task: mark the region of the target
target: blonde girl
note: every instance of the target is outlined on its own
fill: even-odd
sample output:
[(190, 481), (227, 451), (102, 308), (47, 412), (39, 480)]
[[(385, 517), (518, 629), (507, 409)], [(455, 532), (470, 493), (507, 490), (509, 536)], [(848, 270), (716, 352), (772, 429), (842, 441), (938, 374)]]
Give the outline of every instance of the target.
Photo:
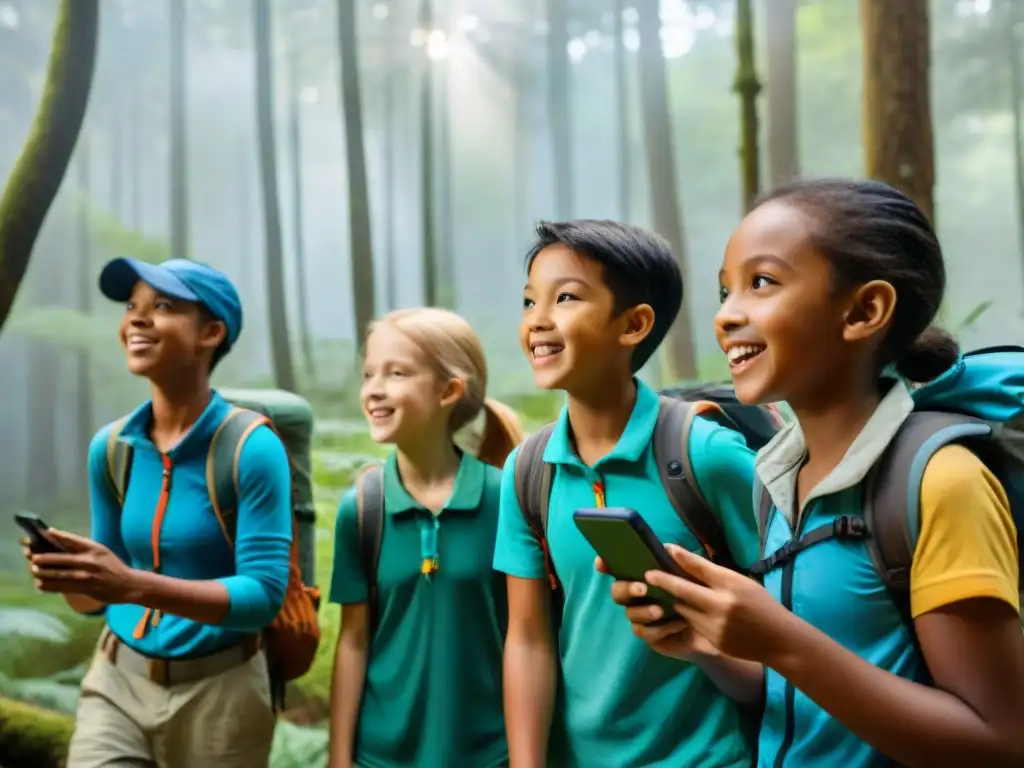
[(380, 494), (366, 493), (368, 475), (342, 499), (337, 519), (331, 601), (342, 605), (342, 624), (335, 661), (331, 714), (331, 767), (499, 768), (508, 762), (502, 710), (502, 644), (508, 617), (504, 579), (492, 570), (502, 463), (523, 436), (517, 418), (509, 408), (486, 398), (487, 370), (481, 342), (463, 317), (439, 308), (419, 308), (394, 311), (372, 324), (367, 337), (361, 400), (372, 440), (396, 446), (377, 476), (383, 489), (381, 539), (377, 553), (366, 554), (364, 522), (369, 519), (368, 505)]

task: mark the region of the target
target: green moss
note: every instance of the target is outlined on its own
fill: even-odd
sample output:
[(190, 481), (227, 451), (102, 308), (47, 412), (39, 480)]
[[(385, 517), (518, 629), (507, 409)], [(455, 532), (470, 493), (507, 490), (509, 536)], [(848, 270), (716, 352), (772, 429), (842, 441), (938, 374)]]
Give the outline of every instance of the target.
[(0, 697), (0, 758), (6, 765), (24, 765), (36, 768), (60, 768), (65, 764), (67, 749), (75, 724), (71, 717)]

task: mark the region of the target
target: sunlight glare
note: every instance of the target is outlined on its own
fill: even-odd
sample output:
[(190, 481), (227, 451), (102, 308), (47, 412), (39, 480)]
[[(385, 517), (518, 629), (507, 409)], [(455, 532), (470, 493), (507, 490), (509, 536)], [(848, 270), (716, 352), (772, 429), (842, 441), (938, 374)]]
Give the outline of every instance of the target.
[(427, 36), (426, 32), (420, 28), (414, 28), (411, 32), (409, 37), (410, 45), (417, 48), (422, 47), (426, 44)]
[(570, 59), (573, 63), (578, 63), (585, 55), (587, 51), (587, 45), (581, 38), (572, 38), (567, 45), (567, 52)]
[(447, 59), (450, 53), (450, 45), (446, 33), (442, 30), (435, 29), (430, 32), (427, 38), (426, 45), (426, 51), (427, 55), (431, 60), (438, 61)]
[(622, 40), (622, 44), (625, 49), (630, 52), (636, 52), (640, 46), (640, 38), (638, 30), (634, 28), (628, 28), (623, 31)]
[(471, 31), (476, 29), (480, 26), (479, 18), (473, 15), (466, 15), (459, 20), (458, 25), (459, 29), (465, 32)]
[(20, 16), (16, 7), (9, 3), (2, 3), (0, 6), (0, 26), (12, 30), (17, 29), (20, 24)]
[(382, 21), (387, 19), (389, 15), (389, 8), (385, 3), (379, 2), (373, 6), (372, 13), (374, 18), (379, 21)]

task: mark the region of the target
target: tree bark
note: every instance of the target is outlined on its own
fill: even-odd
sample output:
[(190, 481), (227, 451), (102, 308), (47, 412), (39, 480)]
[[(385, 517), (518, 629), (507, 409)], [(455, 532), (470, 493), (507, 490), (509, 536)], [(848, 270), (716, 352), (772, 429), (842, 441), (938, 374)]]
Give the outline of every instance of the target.
[[(660, 21), (656, 2), (638, 6), (640, 43), (638, 56), (641, 109), (646, 141), (646, 154), (654, 230), (667, 239), (675, 254), (685, 282), (688, 275), (686, 247), (676, 176), (671, 117), (669, 109), (666, 70), (660, 42)], [(670, 375), (675, 380), (696, 380), (698, 375), (689, 304), (685, 299), (667, 340), (666, 353)]]
[(912, 198), (934, 224), (934, 152), (930, 92), (930, 33), (928, 0), (861, 0), (860, 9), (863, 40), (863, 89), (864, 139), (867, 176), (899, 188)]
[(384, 136), (383, 157), (383, 198), (385, 202), (384, 220), (385, 250), (385, 298), (387, 310), (392, 311), (398, 308), (398, 283), (396, 249), (396, 237), (395, 172), (396, 138), (395, 121), (396, 81), (399, 70), (395, 48), (389, 39), (380, 44), (383, 50), (385, 81), (383, 88), (383, 132)]
[(369, 197), (366, 168), (358, 60), (356, 15), (355, 4), (347, 0), (338, 0), (339, 44), (341, 68), (341, 102), (343, 111), (348, 171), (349, 199), (350, 261), (356, 343), (360, 357), (364, 353), (366, 331), (375, 314), (374, 268)]
[(302, 138), (300, 66), (301, 57), (297, 35), (293, 34), (289, 47), (289, 99), (288, 132), (292, 160), (293, 246), (294, 250), (297, 311), (300, 341), (307, 387), (316, 383), (316, 366), (312, 346), (305, 246), (303, 181), (304, 176), (303, 167), (304, 156)]
[[(91, 191), (89, 134), (84, 134), (81, 139), (81, 145), (78, 149), (78, 198), (76, 202), (78, 257), (78, 310), (85, 317), (90, 316), (95, 283), (95, 276), (92, 265), (92, 234), (90, 224), (89, 196)], [(84, 455), (92, 438), (94, 401), (92, 382), (92, 370), (89, 350), (83, 346), (76, 352), (77, 362), (77, 443)], [(84, 488), (88, 485), (87, 462), (77, 462), (78, 471), (76, 479), (78, 487)]]
[(797, 0), (765, 0), (765, 32), (767, 55), (767, 139), (769, 175), (771, 187), (777, 187), (800, 177), (797, 106), (796, 27), (796, 14)]
[(614, 17), (613, 21), (614, 39), (613, 45), (614, 60), (615, 101), (617, 109), (617, 189), (619, 215), (622, 221), (628, 222), (631, 218), (631, 186), (630, 137), (631, 111), (629, 107), (629, 95), (627, 69), (627, 53), (623, 42), (624, 30), (623, 13), (625, 9), (625, 0), (615, 0), (613, 9)]
[(1020, 61), (1021, 41), (1016, 31), (1024, 21), (1024, 17), (1019, 0), (1006, 0), (1009, 21), (1005, 25), (1006, 62), (1009, 72), (1010, 99), (1011, 103), (1014, 165), (1014, 177), (1017, 207), (1018, 250), (1024, 268), (1024, 136), (1021, 131), (1024, 127), (1024, 115), (1022, 115), (1022, 100), (1024, 100), (1024, 86)]
[(94, 73), (99, 15), (98, 0), (61, 0), (59, 8), (43, 96), (28, 139), (10, 176), (0, 202), (0, 329), (7, 319), (30, 260), (34, 245), (65, 174), (83, 122)]
[(573, 194), (574, 175), (572, 149), (572, 121), (570, 76), (570, 65), (567, 51), (568, 39), (568, 13), (567, 0), (547, 0), (548, 42), (548, 109), (552, 140), (554, 183), (554, 208), (556, 217), (565, 221), (573, 216), (574, 205)]
[[(436, 223), (436, 210), (434, 190), (434, 120), (433, 97), (433, 63), (424, 51), (421, 67), (420, 96), (420, 180), (422, 270), (424, 304), (435, 307), (439, 302), (438, 269)], [(427, 36), (433, 28), (433, 15), (432, 0), (420, 0), (419, 13), (419, 27)]]
[(272, 41), (272, 14), (270, 0), (255, 0), (253, 12), (256, 75), (255, 80), (260, 173), (262, 182), (267, 302), (272, 361), (276, 386), (287, 391), (297, 391), (291, 356), (284, 281), (282, 236), (280, 218), (276, 152), (274, 130), (274, 103)]
[(738, 0), (736, 8), (736, 24), (735, 37), (737, 52), (737, 72), (733, 87), (740, 99), (740, 114), (741, 142), (739, 151), (741, 170), (742, 208), (744, 213), (748, 212), (760, 190), (760, 163), (757, 100), (761, 87), (757, 76), (754, 47), (752, 0)]
[(189, 258), (190, 246), (188, 203), (188, 167), (186, 105), (187, 84), (186, 21), (186, 0), (169, 0), (170, 34), (170, 151), (169, 155), (170, 165), (171, 255), (178, 258)]

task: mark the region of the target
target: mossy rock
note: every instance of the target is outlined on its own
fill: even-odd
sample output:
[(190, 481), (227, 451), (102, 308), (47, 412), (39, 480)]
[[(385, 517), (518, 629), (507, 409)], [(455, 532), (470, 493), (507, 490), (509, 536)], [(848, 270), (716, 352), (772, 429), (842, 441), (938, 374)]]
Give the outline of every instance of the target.
[(9, 768), (63, 768), (66, 761), (68, 744), (74, 728), (74, 719), (62, 714), (0, 697), (0, 761)]

